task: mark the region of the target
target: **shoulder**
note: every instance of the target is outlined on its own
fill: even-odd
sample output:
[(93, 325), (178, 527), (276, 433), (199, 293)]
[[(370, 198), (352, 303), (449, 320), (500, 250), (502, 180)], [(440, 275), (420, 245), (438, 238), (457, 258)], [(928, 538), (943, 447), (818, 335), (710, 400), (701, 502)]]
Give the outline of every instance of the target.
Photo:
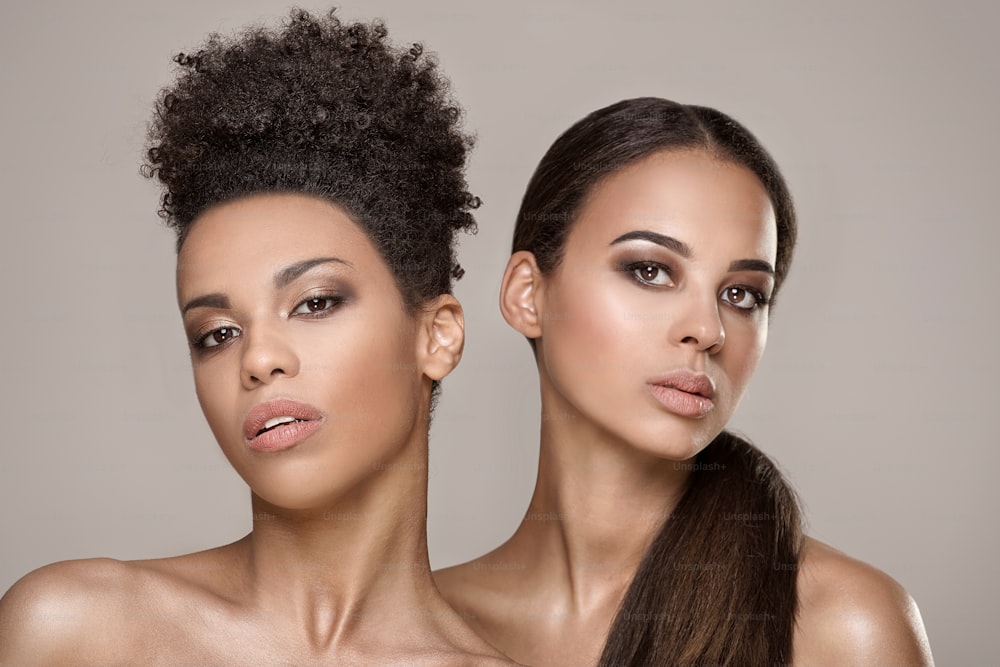
[(467, 582), (466, 571), (466, 564), (461, 565), (457, 565), (433, 571), (432, 576), (437, 587), (443, 596), (449, 601), (460, 596), (466, 587)]
[(82, 655), (102, 655), (102, 643), (107, 635), (102, 630), (123, 620), (128, 612), (127, 605), (138, 582), (135, 569), (126, 563), (110, 559), (90, 559), (55, 563), (36, 570), (23, 577), (0, 599), (0, 664), (22, 664), (30, 659), (31, 663), (58, 664), (77, 662)]
[(442, 596), (459, 615), (467, 626), (471, 627), (479, 636), (494, 645), (503, 636), (510, 633), (518, 624), (514, 619), (523, 618), (524, 598), (511, 593), (519, 590), (515, 582), (510, 579), (511, 572), (500, 567), (493, 554), (488, 554), (473, 561), (432, 572), (436, 586)]
[(485, 586), (481, 576), (481, 569), (477, 567), (478, 560), (437, 570), (432, 573), (435, 584), (445, 599), (456, 609), (468, 607), (472, 603), (478, 600), (482, 600)]
[[(198, 609), (198, 618), (218, 618), (231, 608), (231, 601), (239, 597), (238, 545), (234, 544), (194, 554), (154, 560), (125, 561), (103, 558), (59, 562), (35, 570), (18, 581), (0, 600), (0, 665), (110, 663), (133, 660), (135, 656), (182, 639), (190, 641), (196, 627), (183, 621), (192, 609)], [(166, 616), (172, 619), (168, 626), (161, 622)]]
[(508, 594), (511, 590), (511, 583), (508, 579), (510, 573), (491, 560), (491, 553), (472, 561), (432, 572), (435, 583), (445, 600), (462, 615), (465, 621), (476, 627), (482, 619), (480, 615), (508, 602)]
[[(497, 654), (489, 655), (478, 653), (456, 652), (445, 655), (436, 655), (426, 662), (428, 667), (522, 667), (518, 664)], [(419, 664), (410, 662), (409, 664)]]
[(933, 664), (929, 645), (917, 605), (905, 589), (884, 572), (846, 555), (819, 541), (807, 538), (803, 547), (797, 581), (799, 605), (793, 648), (794, 664), (804, 666), (821, 664), (825, 666), (878, 664), (885, 665), (927, 666)]

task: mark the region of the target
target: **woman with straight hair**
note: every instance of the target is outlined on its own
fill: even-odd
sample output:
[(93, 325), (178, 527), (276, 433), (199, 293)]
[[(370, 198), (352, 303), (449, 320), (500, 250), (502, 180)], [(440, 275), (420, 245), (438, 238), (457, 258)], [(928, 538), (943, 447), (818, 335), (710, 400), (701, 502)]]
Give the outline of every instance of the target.
[(461, 358), (465, 332), (461, 306), (451, 294), (453, 279), (461, 274), (454, 255), (455, 234), (475, 227), (463, 169), (471, 141), (464, 132), (446, 80), (418, 46), (392, 47), (382, 23), (343, 23), (332, 13), (319, 18), (297, 9), (281, 29), (252, 28), (228, 40), (214, 34), (197, 53), (177, 56), (178, 79), (160, 94), (151, 128), (144, 173), (162, 183), (161, 214), (177, 233), (177, 296), (200, 406), (220, 448), (248, 487), (253, 530), (233, 543), (188, 555), (129, 562), (95, 559), (57, 563), (25, 575), (0, 601), (0, 665), (497, 665), (510, 663), (471, 630), (438, 593), (431, 576), (425, 539), (429, 415), (439, 384)]
[(908, 594), (887, 575), (804, 535), (796, 496), (770, 459), (749, 442), (725, 429), (764, 351), (770, 312), (790, 267), (797, 230), (792, 200), (775, 162), (747, 129), (718, 110), (655, 98), (629, 99), (591, 113), (560, 136), (544, 156), (529, 183), (516, 222), (512, 251), (501, 285), (500, 306), (506, 321), (530, 341), (540, 376), (542, 420), (538, 480), (525, 518), (509, 541), (479, 559), (435, 573), (443, 594), (489, 642), (514, 659), (535, 666), (624, 665), (929, 665), (933, 661), (917, 607)]

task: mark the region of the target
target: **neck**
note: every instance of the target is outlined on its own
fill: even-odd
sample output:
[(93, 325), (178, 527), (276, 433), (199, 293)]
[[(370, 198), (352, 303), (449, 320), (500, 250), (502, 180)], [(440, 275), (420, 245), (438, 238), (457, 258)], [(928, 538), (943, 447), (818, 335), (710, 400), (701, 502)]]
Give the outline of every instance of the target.
[[(561, 597), (571, 612), (585, 614), (596, 608), (616, 608), (651, 541), (683, 494), (690, 474), (690, 462), (672, 462), (637, 450), (591, 424), (578, 415), (573, 418), (542, 421), (539, 468), (535, 489), (525, 519), (508, 544), (536, 564), (539, 579), (560, 582)], [(553, 410), (543, 391), (543, 414), (572, 414), (564, 404)]]
[(372, 476), (326, 507), (292, 511), (276, 507), (257, 495), (253, 495), (254, 529), (241, 543), (246, 566), (247, 583), (254, 606), (274, 617), (293, 620), (288, 632), (308, 634), (309, 643), (325, 647), (360, 635), (373, 636), (388, 617), (402, 625), (412, 625), (442, 604), (430, 576), (426, 540), (427, 437), (424, 431), (421, 442), (411, 442), (396, 459), (373, 472)]

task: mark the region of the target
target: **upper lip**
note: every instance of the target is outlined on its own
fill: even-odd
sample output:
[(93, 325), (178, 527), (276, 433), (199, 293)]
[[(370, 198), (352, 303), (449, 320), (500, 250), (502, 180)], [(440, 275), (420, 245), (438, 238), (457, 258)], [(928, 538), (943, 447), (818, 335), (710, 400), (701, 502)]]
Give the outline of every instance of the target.
[(267, 421), (276, 417), (286, 416), (305, 421), (312, 421), (322, 419), (322, 415), (318, 409), (308, 404), (288, 398), (281, 398), (260, 403), (250, 410), (244, 421), (243, 428), (244, 436), (249, 440), (256, 437)]
[(663, 375), (651, 380), (648, 384), (663, 386), (679, 390), (688, 393), (699, 395), (710, 400), (714, 398), (715, 387), (711, 378), (705, 374), (684, 369), (680, 369)]

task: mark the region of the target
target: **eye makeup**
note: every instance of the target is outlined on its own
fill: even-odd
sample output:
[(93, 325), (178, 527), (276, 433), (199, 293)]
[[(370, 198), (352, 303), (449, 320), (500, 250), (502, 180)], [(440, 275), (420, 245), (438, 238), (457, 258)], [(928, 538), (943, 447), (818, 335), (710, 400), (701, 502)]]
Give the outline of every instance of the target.
[(197, 352), (201, 353), (221, 347), (227, 344), (232, 340), (243, 334), (239, 328), (227, 324), (223, 326), (215, 326), (207, 330), (195, 334), (189, 342), (191, 348)]
[(644, 287), (670, 287), (674, 285), (672, 268), (668, 265), (660, 262), (648, 260), (632, 261), (627, 260), (619, 263), (618, 270), (629, 275), (632, 280)]
[[(664, 259), (656, 256), (673, 254), (667, 246), (661, 243), (651, 246), (640, 242), (649, 241), (644, 237), (631, 237), (624, 240), (639, 240), (638, 248), (630, 248), (623, 258), (614, 260), (614, 269), (628, 276), (630, 280), (641, 287), (649, 289), (668, 289), (676, 287), (681, 275), (677, 265), (690, 257)], [(722, 288), (718, 294), (720, 301), (745, 316), (769, 306), (769, 289), (764, 285), (758, 285), (756, 280), (751, 279), (748, 283), (742, 281), (731, 283)], [(759, 260), (748, 259), (733, 261), (728, 267), (729, 272), (751, 272), (762, 276), (765, 283), (773, 273), (769, 263)], [(612, 245), (625, 242), (620, 237)], [(690, 249), (685, 245), (683, 249), (690, 254)]]

